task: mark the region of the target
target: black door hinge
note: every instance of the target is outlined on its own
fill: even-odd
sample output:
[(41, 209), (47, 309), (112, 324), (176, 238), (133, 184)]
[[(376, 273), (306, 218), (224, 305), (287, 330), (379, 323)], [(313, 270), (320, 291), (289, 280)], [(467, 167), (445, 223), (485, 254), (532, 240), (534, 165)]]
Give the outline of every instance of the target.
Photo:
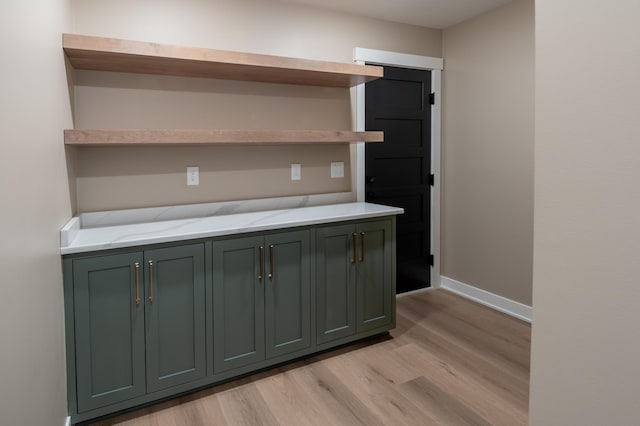
[(429, 184), (430, 186), (434, 186), (435, 184), (435, 176), (434, 174), (430, 174), (429, 177)]
[(435, 255), (431, 254), (429, 256), (429, 264), (432, 268), (434, 265), (434, 256)]
[(435, 103), (435, 93), (430, 93), (429, 96), (429, 103), (430, 105), (434, 105)]

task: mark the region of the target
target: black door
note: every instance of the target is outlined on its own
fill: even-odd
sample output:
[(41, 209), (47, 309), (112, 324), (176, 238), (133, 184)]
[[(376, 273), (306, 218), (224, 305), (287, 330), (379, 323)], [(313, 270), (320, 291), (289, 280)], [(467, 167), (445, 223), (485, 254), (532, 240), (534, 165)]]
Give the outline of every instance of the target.
[(385, 143), (366, 144), (365, 185), (365, 201), (405, 208), (405, 214), (398, 216), (397, 227), (397, 293), (428, 287), (430, 283), (430, 214), (431, 112), (430, 107), (431, 71), (384, 67), (384, 78), (366, 84), (365, 124), (366, 130), (381, 130), (385, 132)]

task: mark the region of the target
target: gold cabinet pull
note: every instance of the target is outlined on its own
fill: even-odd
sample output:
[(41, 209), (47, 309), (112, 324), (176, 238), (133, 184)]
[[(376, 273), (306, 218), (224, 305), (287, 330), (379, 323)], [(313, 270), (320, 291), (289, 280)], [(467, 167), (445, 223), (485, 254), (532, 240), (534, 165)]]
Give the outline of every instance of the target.
[(262, 246), (259, 246), (259, 270), (258, 281), (262, 281), (264, 274), (264, 246), (260, 245)]
[(152, 260), (148, 260), (149, 274), (149, 290), (150, 288), (149, 300), (152, 304), (153, 303), (154, 297), (153, 276), (153, 268), (154, 264)]
[(361, 232), (360, 234), (361, 242), (361, 255), (359, 259), (357, 260), (360, 262), (364, 262), (365, 256), (365, 232)]
[(356, 250), (357, 252), (356, 241), (357, 235), (355, 232), (351, 234), (352, 238), (352, 255), (351, 262), (352, 264), (356, 263), (356, 255), (357, 257)]
[(274, 246), (275, 245), (271, 244), (269, 246), (270, 266), (269, 264), (270, 268), (269, 274), (268, 276), (269, 280), (272, 280), (274, 275), (273, 256), (273, 250)]
[(139, 305), (141, 300), (140, 299), (139, 287), (140, 269), (140, 264), (139, 262), (135, 262), (134, 267), (135, 265), (135, 278), (136, 296), (136, 300), (135, 298), (136, 305)]

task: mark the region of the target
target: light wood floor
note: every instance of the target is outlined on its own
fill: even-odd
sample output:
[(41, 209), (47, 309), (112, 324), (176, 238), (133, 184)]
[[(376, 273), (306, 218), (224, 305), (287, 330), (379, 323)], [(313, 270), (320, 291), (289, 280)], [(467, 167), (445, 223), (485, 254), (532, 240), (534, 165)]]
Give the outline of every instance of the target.
[(197, 426), (202, 425), (433, 425), (527, 425), (530, 346), (530, 325), (466, 300), (444, 290), (434, 290), (398, 296), (397, 328), (388, 335), (356, 344), (179, 398), (95, 423), (102, 426), (119, 425)]

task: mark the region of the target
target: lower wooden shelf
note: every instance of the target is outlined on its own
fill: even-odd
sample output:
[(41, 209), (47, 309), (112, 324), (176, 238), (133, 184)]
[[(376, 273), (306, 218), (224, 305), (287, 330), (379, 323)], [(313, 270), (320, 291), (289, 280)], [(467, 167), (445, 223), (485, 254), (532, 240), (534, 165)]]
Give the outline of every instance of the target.
[(230, 144), (300, 144), (313, 143), (324, 144), (362, 142), (383, 142), (385, 134), (381, 131), (366, 131), (362, 132), (348, 131), (318, 130), (174, 130), (109, 130), (87, 129), (66, 129), (64, 133), (65, 145), (96, 146), (112, 146), (161, 145), (185, 145)]

